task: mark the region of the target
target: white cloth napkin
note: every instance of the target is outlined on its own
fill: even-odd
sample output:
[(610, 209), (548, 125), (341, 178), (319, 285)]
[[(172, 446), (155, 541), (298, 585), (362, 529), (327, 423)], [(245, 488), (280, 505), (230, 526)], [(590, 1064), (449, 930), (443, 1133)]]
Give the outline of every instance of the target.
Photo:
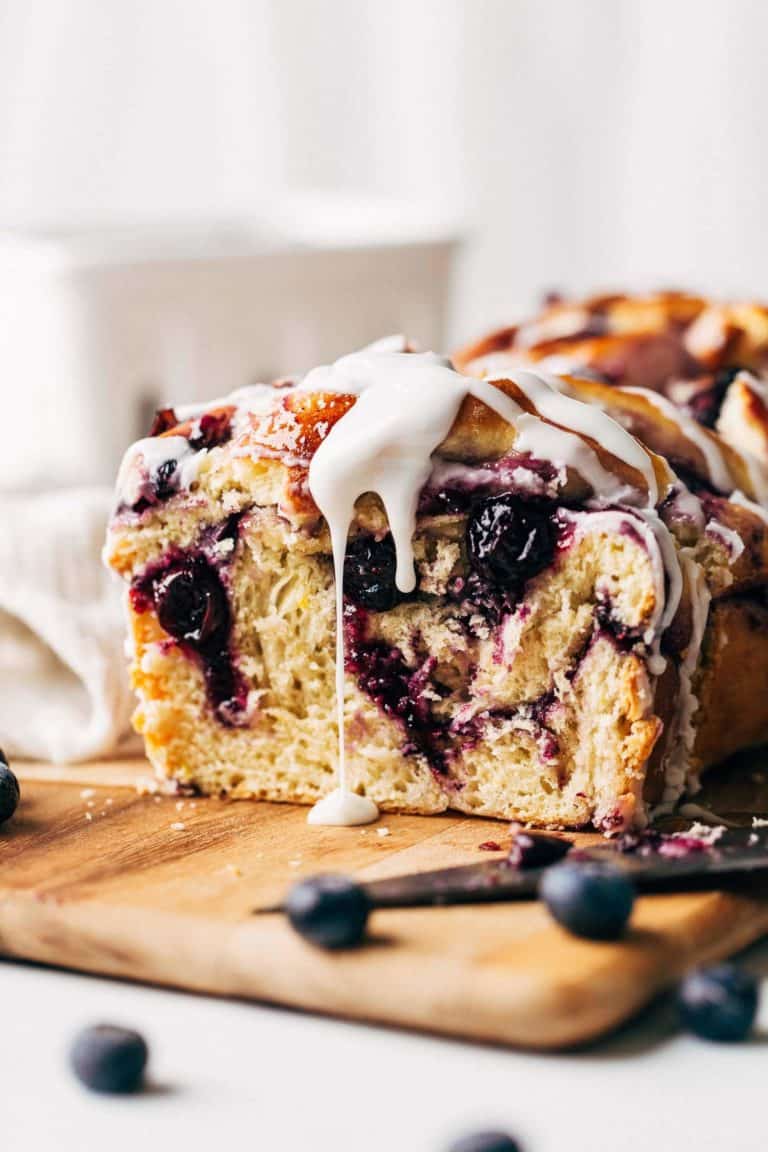
[(77, 761), (109, 755), (128, 733), (133, 700), (128, 684), (124, 646), (125, 625), (120, 582), (100, 562), (106, 526), (114, 497), (109, 488), (88, 488), (33, 495), (0, 495), (0, 744), (8, 756)]

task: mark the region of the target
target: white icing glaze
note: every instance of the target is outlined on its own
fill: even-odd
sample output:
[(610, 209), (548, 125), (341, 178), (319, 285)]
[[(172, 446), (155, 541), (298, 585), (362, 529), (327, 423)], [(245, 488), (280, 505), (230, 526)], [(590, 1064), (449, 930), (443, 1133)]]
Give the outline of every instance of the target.
[(368, 798), (357, 794), (348, 789), (344, 783), (339, 786), (316, 803), (307, 815), (307, 822), (312, 825), (348, 827), (368, 824), (376, 820), (380, 814), (374, 802)]
[[(299, 390), (336, 392), (358, 396), (357, 402), (333, 427), (311, 460), (308, 486), (333, 535), (335, 525), (345, 540), (357, 498), (367, 491), (379, 494), (387, 514), (397, 554), (396, 586), (405, 593), (415, 586), (412, 545), (418, 495), (429, 479), (432, 455), (451, 429), (463, 400), (470, 395), (485, 404), (517, 429), (515, 449), (572, 469), (589, 483), (598, 499), (607, 503), (622, 498), (653, 505), (658, 495), (651, 459), (634, 438), (601, 410), (564, 395), (548, 382), (527, 371), (516, 374), (514, 381), (545, 419), (528, 413), (490, 381), (472, 379), (456, 373), (447, 361), (432, 354), (377, 353), (369, 349), (310, 372), (299, 385)], [(639, 498), (621, 479), (606, 469), (582, 436), (588, 436), (644, 477), (648, 491)], [(566, 426), (556, 428), (544, 419)]]
[(731, 502), (747, 509), (768, 524), (768, 509), (753, 501), (747, 498), (741, 490), (736, 490), (730, 496)]
[(731, 562), (735, 562), (744, 551), (745, 547), (744, 541), (738, 533), (712, 518), (706, 525), (706, 535), (716, 538), (725, 548), (728, 553)]
[(685, 572), (691, 603), (691, 636), (679, 668), (679, 699), (674, 732), (668, 748), (665, 766), (665, 787), (659, 811), (667, 811), (673, 808), (686, 788), (691, 794), (698, 790), (698, 776), (690, 769), (690, 760), (695, 740), (696, 731), (693, 720), (699, 704), (692, 688), (692, 679), (698, 665), (702, 643), (707, 622), (711, 597), (703, 569), (694, 559), (689, 549), (683, 549), (680, 553), (680, 563)]
[[(535, 406), (540, 415), (590, 438), (613, 456), (641, 474), (644, 478), (648, 492), (647, 505), (654, 506), (658, 499), (658, 491), (652, 460), (642, 445), (617, 422), (595, 405), (585, 403), (569, 396), (561, 390), (560, 381), (555, 378), (525, 371), (515, 373), (513, 380)], [(597, 495), (601, 492), (600, 486), (593, 486)]]
[(709, 479), (716, 489), (726, 494), (730, 493), (736, 485), (734, 479), (717, 440), (698, 422), (664, 396), (644, 388), (624, 387), (621, 391), (642, 396), (668, 420), (676, 425), (685, 439), (694, 444), (704, 458)]
[(764, 506), (768, 504), (768, 478), (765, 467), (762, 462), (750, 453), (743, 453), (742, 457), (745, 463), (751, 486), (760, 504)]
[(676, 519), (684, 519), (690, 521), (698, 530), (703, 530), (705, 526), (705, 516), (700, 499), (693, 493), (678, 479), (672, 494), (668, 499), (666, 506), (670, 515)]
[(539, 459), (557, 460), (584, 478), (604, 502), (635, 503), (638, 494), (616, 476), (603, 467), (596, 452), (580, 437), (544, 422), (536, 416), (522, 413), (515, 421), (517, 431), (516, 448)]
[[(357, 396), (356, 403), (334, 424), (310, 462), (308, 484), (314, 500), (328, 524), (333, 552), (336, 601), (336, 697), (339, 739), (339, 812), (342, 808), (347, 788), (343, 714), (344, 685), (343, 566), (347, 538), (357, 499), (365, 493), (376, 493), (383, 503), (395, 547), (397, 588), (408, 594), (416, 585), (413, 545), (418, 498), (433, 469), (433, 454), (451, 430), (464, 398), (471, 395), (516, 428), (515, 449), (579, 473), (591, 486), (597, 502), (624, 500), (647, 505), (645, 521), (658, 539), (667, 532), (652, 509), (658, 494), (651, 458), (626, 431), (599, 409), (562, 395), (553, 385), (529, 372), (518, 373), (514, 381), (541, 415), (531, 414), (490, 382), (458, 375), (446, 360), (435, 355), (391, 352), (387, 343), (383, 348), (372, 347), (310, 372), (298, 386), (301, 391), (339, 393)], [(605, 447), (613, 456), (642, 475), (648, 491), (639, 493), (603, 465), (584, 435)], [(312, 822), (324, 820), (325, 809), (312, 809)], [(670, 541), (668, 550), (660, 543), (665, 559), (676, 554)]]
[(376, 353), (369, 350), (342, 358), (332, 366), (313, 370), (299, 386), (302, 391), (325, 391), (357, 395), (357, 402), (333, 427), (313, 456), (309, 471), (309, 489), (329, 525), (334, 553), (344, 554), (348, 529), (353, 517), (355, 500), (366, 492), (378, 493), (384, 505), (397, 554), (396, 584), (403, 593), (412, 591), (416, 582), (412, 545), (418, 495), (429, 479), (433, 453), (450, 430), (470, 382), (447, 366), (447, 362), (431, 354)]
[(194, 451), (184, 436), (162, 436), (139, 440), (128, 449), (122, 461), (117, 480), (116, 491), (118, 501), (132, 507), (141, 497), (147, 481), (154, 483), (160, 467), (170, 461), (174, 461), (179, 471), (178, 484), (180, 488), (189, 487), (196, 477), (199, 463), (205, 452), (199, 453)]

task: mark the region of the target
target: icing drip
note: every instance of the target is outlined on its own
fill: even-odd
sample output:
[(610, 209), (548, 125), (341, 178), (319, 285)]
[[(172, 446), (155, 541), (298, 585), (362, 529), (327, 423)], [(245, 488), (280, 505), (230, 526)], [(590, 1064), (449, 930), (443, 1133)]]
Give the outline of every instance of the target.
[[(597, 442), (609, 453), (643, 475), (648, 491), (648, 505), (655, 505), (658, 499), (657, 483), (651, 458), (638, 441), (631, 436), (614, 420), (595, 406), (586, 404), (567, 395), (561, 391), (560, 382), (555, 378), (525, 371), (516, 373), (513, 379), (517, 385), (534, 404), (539, 414), (545, 418), (561, 424)], [(596, 492), (601, 491), (598, 486), (592, 485)]]
[(694, 444), (703, 456), (710, 482), (721, 492), (726, 494), (733, 490), (735, 483), (723, 453), (715, 438), (698, 422), (662, 395), (644, 388), (624, 387), (624, 392), (642, 396), (668, 420), (676, 425), (685, 439)]
[(690, 640), (679, 668), (680, 685), (678, 709), (675, 730), (666, 758), (665, 788), (659, 812), (673, 809), (686, 787), (689, 793), (695, 793), (699, 788), (698, 776), (690, 767), (690, 758), (693, 751), (696, 733), (693, 721), (699, 705), (692, 688), (692, 679), (698, 665), (702, 643), (707, 622), (711, 598), (702, 567), (696, 562), (688, 549), (683, 549), (680, 555), (680, 562), (685, 572), (691, 603), (692, 625)]
[[(339, 786), (330, 804), (333, 823), (344, 823), (349, 794), (344, 735), (343, 562), (356, 500), (365, 493), (377, 493), (384, 507), (395, 547), (397, 588), (406, 595), (417, 586), (413, 542), (419, 496), (433, 469), (433, 454), (449, 433), (466, 396), (475, 397), (516, 429), (515, 450), (575, 471), (591, 485), (595, 500), (602, 504), (621, 500), (641, 505), (642, 521), (657, 539), (665, 563), (674, 561), (666, 604), (662, 586), (659, 602), (662, 626), (670, 621), (679, 600), (680, 577), (673, 543), (652, 508), (658, 495), (651, 458), (633, 438), (602, 410), (564, 396), (547, 381), (527, 372), (518, 373), (513, 381), (537, 409), (531, 414), (489, 381), (469, 378), (456, 373), (446, 360), (431, 354), (393, 352), (387, 347), (372, 347), (310, 372), (298, 386), (300, 391), (340, 393), (357, 396), (356, 403), (335, 423), (314, 454), (309, 468), (308, 487), (329, 528), (334, 562), (337, 631), (336, 642), (336, 701), (339, 737)], [(584, 436), (605, 448), (616, 459), (643, 476), (647, 490), (642, 493), (605, 467)], [(327, 807), (323, 801), (309, 813), (313, 824), (328, 821)], [(368, 801), (371, 819), (376, 808)]]

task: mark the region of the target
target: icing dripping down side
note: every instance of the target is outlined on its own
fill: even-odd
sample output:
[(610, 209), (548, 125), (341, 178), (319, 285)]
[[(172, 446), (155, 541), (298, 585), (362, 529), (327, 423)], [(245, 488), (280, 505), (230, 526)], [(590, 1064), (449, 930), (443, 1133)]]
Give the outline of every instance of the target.
[[(328, 525), (333, 553), (336, 609), (336, 703), (339, 740), (338, 789), (309, 812), (310, 823), (363, 823), (366, 805), (369, 820), (376, 817), (375, 805), (365, 797), (349, 798), (344, 732), (344, 700), (343, 569), (347, 538), (357, 499), (366, 493), (376, 493), (383, 503), (395, 547), (396, 563), (395, 584), (405, 594), (417, 586), (413, 542), (419, 496), (433, 469), (433, 455), (449, 434), (464, 399), (471, 395), (516, 428), (515, 450), (573, 469), (591, 485), (596, 504), (623, 502), (637, 506), (657, 539), (665, 560), (674, 556), (674, 545), (662, 538), (666, 531), (654, 512), (657, 491), (651, 458), (623, 428), (604, 412), (563, 395), (547, 381), (529, 373), (517, 373), (512, 380), (537, 410), (531, 414), (489, 381), (468, 378), (454, 371), (449, 362), (431, 353), (402, 353), (373, 347), (343, 358), (333, 365), (312, 370), (298, 386), (299, 391), (356, 395), (356, 403), (336, 422), (311, 459), (308, 481), (312, 496)], [(602, 445), (616, 459), (644, 477), (646, 492), (631, 488), (623, 478), (608, 470), (585, 438)], [(667, 600), (662, 624), (677, 606)]]

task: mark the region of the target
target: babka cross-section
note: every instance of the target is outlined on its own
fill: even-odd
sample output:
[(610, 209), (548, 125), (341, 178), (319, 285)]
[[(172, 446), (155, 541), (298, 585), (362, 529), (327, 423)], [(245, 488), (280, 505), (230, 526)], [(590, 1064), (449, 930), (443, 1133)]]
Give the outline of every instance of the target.
[[(429, 814), (451, 809), (557, 827), (595, 826), (610, 832), (644, 825), (656, 808), (673, 806), (709, 764), (768, 735), (768, 630), (764, 591), (768, 568), (767, 521), (759, 500), (765, 472), (708, 432), (709, 456), (690, 440), (686, 470), (668, 464), (686, 445), (647, 398), (572, 376), (556, 382), (522, 369), (490, 382), (457, 373), (448, 361), (386, 341), (292, 382), (249, 388), (204, 408), (163, 410), (149, 437), (128, 450), (105, 555), (126, 582), (137, 726), (159, 776), (200, 793), (315, 803), (341, 785), (347, 792), (387, 809)], [(728, 492), (715, 489), (706, 474), (717, 453), (729, 472)]]

